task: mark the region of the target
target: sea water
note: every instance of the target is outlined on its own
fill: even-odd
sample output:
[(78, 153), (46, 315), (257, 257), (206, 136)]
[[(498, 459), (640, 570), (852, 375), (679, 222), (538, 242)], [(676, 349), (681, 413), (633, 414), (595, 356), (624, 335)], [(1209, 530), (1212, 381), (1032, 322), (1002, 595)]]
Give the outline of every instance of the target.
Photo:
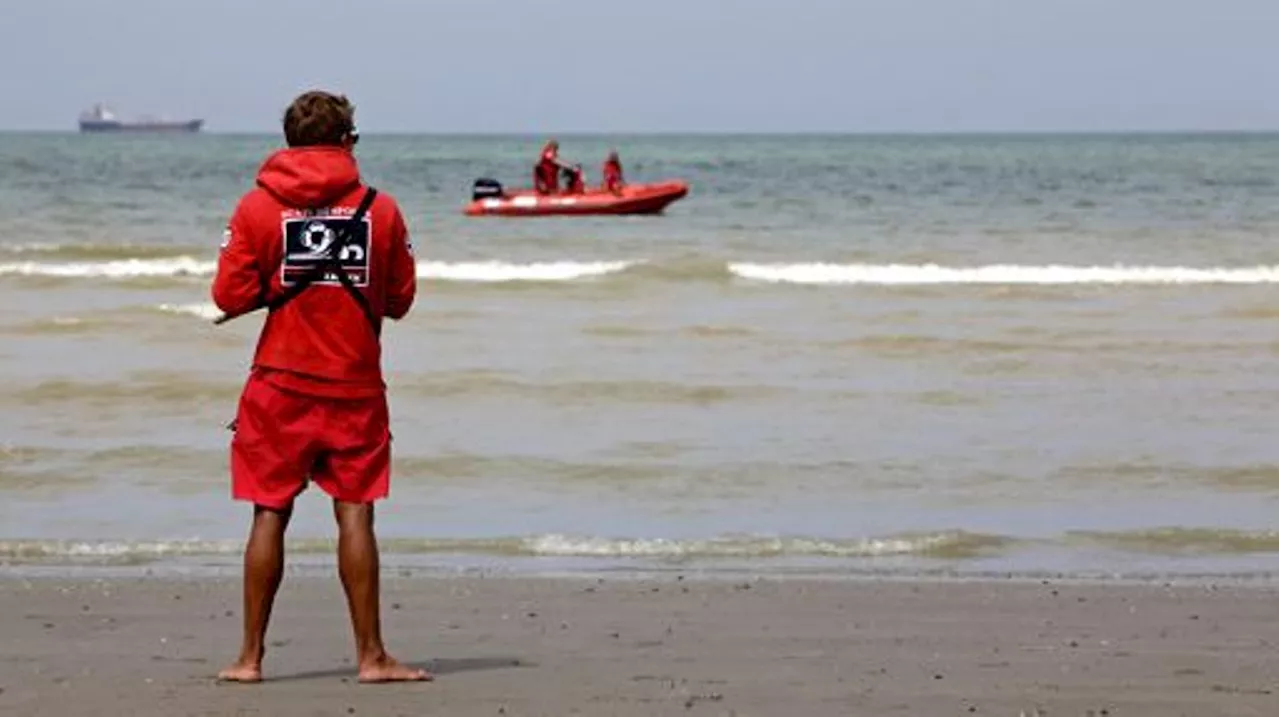
[[(691, 193), (660, 217), (464, 218), (472, 179), (492, 176), (513, 187), (528, 185), (542, 137), (366, 136), (356, 150), (365, 179), (401, 202), (417, 255), (420, 294), (411, 315), (383, 331), (395, 453), (391, 498), (378, 508), (378, 530), (389, 565), (564, 570), (746, 570), (755, 572), (980, 571), (1274, 575), (1277, 555), (1277, 140), (1275, 135), (1104, 136), (561, 136), (565, 157), (585, 164), (591, 184), (608, 149), (618, 148), (630, 182), (687, 179)], [(276, 136), (132, 137), (0, 134), (0, 561), (14, 568), (131, 565), (236, 566), (251, 509), (230, 500), (227, 429), (262, 320), (259, 314), (216, 327), (208, 291), (225, 223), (265, 155), (280, 145)], [(334, 530), (326, 499), (314, 487), (303, 495), (290, 533), (293, 560), (329, 564)]]

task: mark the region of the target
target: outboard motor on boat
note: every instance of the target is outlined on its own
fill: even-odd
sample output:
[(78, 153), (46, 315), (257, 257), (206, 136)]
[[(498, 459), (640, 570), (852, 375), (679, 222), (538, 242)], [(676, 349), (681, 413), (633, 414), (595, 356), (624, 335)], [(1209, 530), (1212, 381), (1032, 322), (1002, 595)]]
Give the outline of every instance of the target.
[(504, 191), (502, 184), (498, 180), (489, 178), (479, 178), (474, 181), (473, 186), (473, 201), (477, 200), (495, 198), (502, 198)]

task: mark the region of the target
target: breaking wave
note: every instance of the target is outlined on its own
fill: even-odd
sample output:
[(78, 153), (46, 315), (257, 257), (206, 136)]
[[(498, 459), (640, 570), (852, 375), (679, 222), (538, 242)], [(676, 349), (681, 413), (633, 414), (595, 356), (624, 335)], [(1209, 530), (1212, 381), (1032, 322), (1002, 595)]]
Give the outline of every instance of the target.
[(1191, 284), (1220, 283), (1239, 284), (1276, 283), (1280, 278), (1280, 267), (1226, 268), (1206, 268), (1139, 266), (991, 265), (971, 267), (946, 267), (933, 264), (826, 264), (822, 263), (772, 264), (730, 263), (729, 270), (741, 278), (773, 283), (907, 285), (948, 284), (1030, 285), (1090, 284)]
[(123, 279), (161, 277), (211, 276), (216, 268), (216, 262), (196, 259), (188, 256), (147, 259), (136, 258), (102, 261), (67, 262), (59, 263), (26, 261), (0, 264), (0, 276), (7, 275), (62, 278), (92, 278)]
[(204, 303), (174, 304), (160, 304), (157, 308), (162, 312), (172, 314), (191, 316), (212, 321), (223, 313), (211, 302)]
[(625, 261), (598, 261), (590, 262), (568, 261), (538, 262), (521, 264), (496, 261), (483, 262), (420, 262), (417, 267), (419, 278), (453, 281), (486, 282), (530, 281), (567, 281), (602, 276), (623, 271), (633, 263)]
[[(589, 536), (556, 533), (485, 538), (389, 538), (379, 541), (386, 555), (454, 554), (525, 558), (551, 557), (574, 558), (637, 559), (677, 562), (694, 560), (859, 559), (915, 557), (945, 560), (966, 560), (1007, 553), (1036, 542), (1054, 545), (1090, 544), (1131, 553), (1158, 554), (1274, 554), (1277, 550), (1275, 530), (1237, 530), (1172, 527), (1111, 533), (1082, 531), (1036, 540), (958, 530), (893, 534), (879, 537), (843, 538), (796, 536), (737, 535), (683, 539)], [(0, 563), (59, 563), (136, 565), (177, 558), (237, 559), (243, 550), (242, 541), (191, 538), (126, 540), (58, 539), (0, 539)], [(291, 540), (288, 552), (305, 555), (331, 555), (336, 547), (333, 539), (308, 538)]]
[[(565, 261), (518, 263), (496, 261), (480, 262), (419, 262), (417, 268), (419, 279), (466, 282), (542, 281), (546, 282), (569, 281), (605, 275), (622, 271), (632, 264), (625, 261)], [(162, 277), (213, 276), (217, 262), (185, 256), (164, 258), (134, 258), (103, 261), (61, 262), (39, 262), (31, 261), (0, 263), (0, 275), (57, 278), (122, 279)]]
[[(811, 263), (770, 263), (726, 262), (697, 256), (664, 261), (632, 260), (561, 260), (540, 262), (478, 261), (461, 262), (425, 261), (417, 263), (419, 278), (428, 281), (486, 283), (523, 282), (572, 282), (622, 277), (639, 281), (740, 281), (771, 284), (907, 286), (960, 284), (965, 285), (1156, 285), (1179, 284), (1280, 284), (1280, 266), (1234, 267), (1017, 265), (943, 266), (935, 264)], [(209, 277), (215, 272), (216, 262), (189, 256), (142, 258), (137, 257), (95, 261), (55, 262), (29, 261), (0, 263), (0, 276), (46, 277), (72, 279), (107, 279)]]
[[(814, 537), (735, 536), (699, 539), (623, 538), (554, 534), (470, 539), (394, 538), (379, 541), (385, 553), (410, 555), (443, 553), (491, 555), (515, 557), (572, 557), (686, 559), (810, 557), (867, 558), (911, 555), (944, 558), (968, 558), (1014, 543), (1009, 537), (954, 531), (848, 539), (830, 539)], [(0, 560), (23, 562), (84, 561), (114, 563), (138, 563), (176, 557), (238, 556), (244, 548), (241, 541), (188, 539), (169, 540), (0, 540)], [(332, 539), (303, 539), (290, 542), (289, 552), (303, 554), (329, 554), (336, 548)]]

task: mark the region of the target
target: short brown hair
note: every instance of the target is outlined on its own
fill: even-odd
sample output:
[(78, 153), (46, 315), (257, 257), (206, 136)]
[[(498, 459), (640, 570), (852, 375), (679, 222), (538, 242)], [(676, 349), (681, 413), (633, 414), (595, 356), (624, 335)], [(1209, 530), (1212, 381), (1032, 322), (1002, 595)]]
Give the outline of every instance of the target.
[(354, 107), (345, 96), (314, 90), (299, 95), (284, 112), (283, 125), (286, 141), (290, 147), (327, 145), (341, 145), (346, 137), (354, 132)]

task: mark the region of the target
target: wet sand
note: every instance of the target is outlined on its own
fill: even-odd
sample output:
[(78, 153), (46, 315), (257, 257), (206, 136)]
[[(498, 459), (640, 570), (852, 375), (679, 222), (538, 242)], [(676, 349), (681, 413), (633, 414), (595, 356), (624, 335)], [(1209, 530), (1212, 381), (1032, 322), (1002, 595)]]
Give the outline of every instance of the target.
[(217, 684), (212, 677), (235, 653), (240, 633), (239, 581), (223, 578), (26, 579), (0, 576), (0, 715), (23, 715), (555, 715), (1037, 715), (1274, 715), (1277, 708), (1277, 594), (1274, 586), (1082, 583), (1054, 581), (707, 581), (694, 579), (384, 578), (384, 626), (394, 655), (436, 672), (436, 682), (407, 685), (360, 685), (355, 682), (345, 605), (337, 579), (289, 576), (278, 600), (263, 685)]

